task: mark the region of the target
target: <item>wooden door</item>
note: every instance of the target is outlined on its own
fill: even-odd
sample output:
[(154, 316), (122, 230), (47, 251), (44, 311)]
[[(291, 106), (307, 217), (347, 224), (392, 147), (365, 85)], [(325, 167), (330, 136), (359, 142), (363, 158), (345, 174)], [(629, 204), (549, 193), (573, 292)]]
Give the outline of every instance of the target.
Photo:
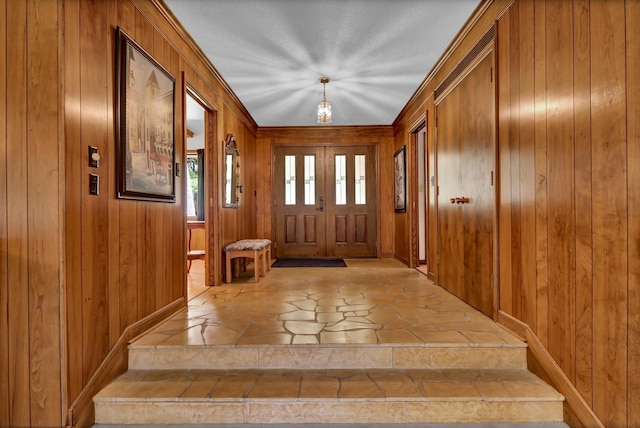
[(436, 109), (437, 119), (437, 160), (439, 192), (438, 213), (438, 282), (442, 286), (488, 315), (493, 316), (493, 255), (494, 197), (493, 177), (495, 153), (495, 95), (492, 74), (493, 54), (489, 53), (445, 98), (439, 101)]
[(325, 205), (326, 209), (327, 255), (339, 257), (373, 257), (377, 256), (376, 235), (376, 199), (375, 174), (375, 146), (358, 146), (356, 147), (327, 147), (325, 153), (327, 166), (326, 177), (326, 194)]
[(370, 145), (356, 146), (333, 146), (277, 147), (275, 151), (274, 167), (275, 221), (275, 257), (375, 257), (377, 253), (377, 244), (375, 147)]
[(278, 147), (275, 153), (275, 170), (274, 177), (276, 236), (276, 257), (326, 257), (325, 232), (324, 193), (324, 147)]

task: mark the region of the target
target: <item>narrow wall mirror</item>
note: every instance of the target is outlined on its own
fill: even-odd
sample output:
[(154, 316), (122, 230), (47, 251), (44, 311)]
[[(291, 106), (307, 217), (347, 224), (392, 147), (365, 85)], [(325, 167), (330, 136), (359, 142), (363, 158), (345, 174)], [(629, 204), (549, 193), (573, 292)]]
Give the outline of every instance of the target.
[(242, 185), (239, 184), (240, 162), (240, 156), (235, 138), (232, 134), (228, 134), (225, 140), (224, 151), (224, 172), (225, 176), (224, 183), (224, 207), (233, 208), (239, 208), (240, 194), (242, 192)]

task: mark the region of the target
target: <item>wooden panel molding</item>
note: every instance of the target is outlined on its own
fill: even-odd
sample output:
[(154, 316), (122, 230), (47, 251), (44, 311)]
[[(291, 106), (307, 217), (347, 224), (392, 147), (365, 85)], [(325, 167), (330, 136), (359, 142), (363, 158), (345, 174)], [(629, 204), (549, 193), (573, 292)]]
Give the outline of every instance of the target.
[(347, 215), (335, 215), (335, 239), (336, 243), (347, 243)]
[(303, 215), (304, 229), (304, 243), (317, 243), (318, 236), (317, 229), (317, 216), (313, 215)]
[(104, 386), (126, 371), (128, 366), (128, 345), (138, 336), (169, 317), (182, 308), (186, 306), (185, 298), (180, 298), (167, 306), (126, 328), (90, 379), (68, 409), (67, 422), (67, 427), (90, 426), (94, 423), (94, 415), (93, 398)]
[(575, 418), (583, 427), (596, 428), (594, 427), (604, 428), (604, 425), (590, 407), (553, 357), (528, 325), (504, 312), (498, 311), (497, 322), (518, 337), (527, 343), (528, 368), (537, 375), (541, 377), (565, 396), (565, 413), (569, 413), (571, 418)]

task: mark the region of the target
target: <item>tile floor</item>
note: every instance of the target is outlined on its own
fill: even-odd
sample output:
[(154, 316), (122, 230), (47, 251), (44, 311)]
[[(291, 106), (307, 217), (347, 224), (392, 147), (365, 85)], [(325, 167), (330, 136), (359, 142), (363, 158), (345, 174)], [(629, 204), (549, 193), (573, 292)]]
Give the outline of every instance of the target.
[(394, 259), (351, 259), (346, 261), (348, 268), (274, 268), (256, 284), (249, 270), (231, 283), (209, 288), (191, 299), (187, 309), (136, 341), (136, 345), (187, 345), (191, 346), (264, 344), (269, 345), (310, 344), (424, 344), (428, 346), (459, 344), (474, 346), (516, 345), (522, 343), (478, 311), (429, 281), (424, 275)]
[[(273, 268), (255, 284), (251, 269), (224, 286), (200, 288), (191, 283), (189, 306), (135, 340), (129, 348), (129, 370), (95, 397), (97, 423), (167, 423), (176, 424), (221, 421), (231, 424), (270, 423), (366, 423), (471, 422), (483, 421), (500, 422), (561, 422), (563, 397), (526, 369), (526, 345), (481, 313), (429, 281), (426, 276), (394, 259), (349, 259), (346, 268)], [(195, 265), (191, 271), (195, 279), (199, 268)]]

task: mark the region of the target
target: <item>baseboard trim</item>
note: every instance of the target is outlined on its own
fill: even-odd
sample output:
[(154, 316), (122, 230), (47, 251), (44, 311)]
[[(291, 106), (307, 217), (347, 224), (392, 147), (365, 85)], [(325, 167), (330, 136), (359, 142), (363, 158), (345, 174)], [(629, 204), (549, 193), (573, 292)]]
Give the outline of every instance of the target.
[(93, 404), (93, 397), (110, 382), (127, 370), (128, 366), (128, 344), (134, 339), (146, 331), (169, 317), (187, 304), (185, 298), (180, 298), (161, 309), (151, 314), (125, 329), (96, 371), (67, 411), (67, 428), (89, 428), (95, 423), (95, 410)]
[(566, 375), (534, 332), (529, 325), (502, 311), (498, 311), (497, 322), (512, 333), (528, 343), (527, 357), (529, 370), (550, 384), (565, 396), (564, 408), (565, 422), (573, 427), (590, 427), (606, 428), (577, 390), (575, 386)]

